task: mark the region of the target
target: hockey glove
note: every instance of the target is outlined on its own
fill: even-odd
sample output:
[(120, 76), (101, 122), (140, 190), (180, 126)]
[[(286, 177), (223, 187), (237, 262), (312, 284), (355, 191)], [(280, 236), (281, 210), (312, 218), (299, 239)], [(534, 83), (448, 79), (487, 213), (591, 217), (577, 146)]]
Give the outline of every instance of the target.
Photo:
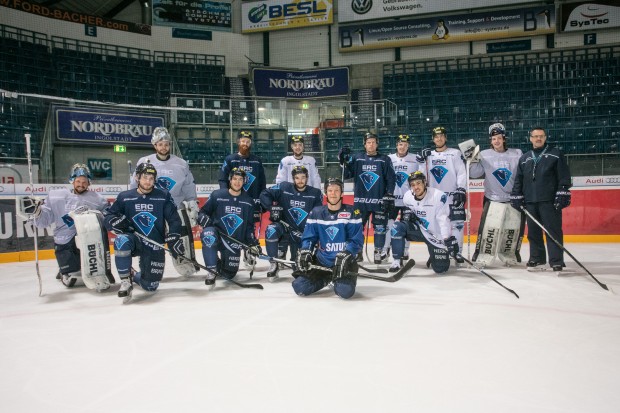
[(203, 228), (208, 227), (211, 221), (210, 217), (207, 214), (203, 213), (199, 213), (197, 219), (197, 224)]
[(554, 204), (556, 210), (560, 210), (565, 208), (568, 207), (571, 203), (571, 192), (567, 189), (561, 189), (556, 192)]
[(282, 216), (283, 208), (279, 206), (275, 205), (271, 207), (270, 214), (270, 220), (275, 223), (280, 221)]
[(297, 263), (297, 268), (301, 271), (306, 272), (310, 270), (310, 266), (312, 261), (312, 254), (310, 250), (306, 249), (302, 249), (298, 251), (296, 265)]
[(349, 147), (348, 146), (344, 146), (339, 150), (338, 154), (338, 158), (340, 165), (345, 165), (348, 161), (350, 157), (349, 156), (351, 151)]
[(256, 210), (256, 208), (253, 213), (253, 219), (254, 223), (262, 221), (261, 220), (261, 216), (262, 212), (261, 209)]
[(263, 252), (260, 245), (256, 244), (248, 247), (247, 253), (251, 258), (256, 259), (260, 256), (263, 255)]
[(519, 211), (520, 211), (525, 207), (525, 203), (524, 196), (522, 195), (511, 195), (510, 198), (510, 202), (511, 206)]
[(183, 256), (185, 253), (185, 248), (183, 242), (180, 235), (176, 233), (169, 233), (165, 239), (165, 241), (168, 245), (169, 250), (173, 258), (176, 259), (180, 256)]
[(187, 213), (190, 221), (190, 225), (193, 227), (197, 225), (198, 223), (199, 208), (196, 200), (193, 200), (189, 201), (185, 201)]
[(410, 223), (414, 224), (418, 223), (419, 219), (415, 213), (411, 210), (411, 209), (407, 208), (401, 211), (401, 221), (404, 223)]
[(382, 206), (383, 212), (387, 215), (389, 215), (393, 210), (395, 206), (395, 197), (391, 194), (388, 193), (383, 196), (382, 201)]
[(455, 237), (453, 236), (452, 236), (444, 240), (444, 243), (447, 249), (450, 256), (456, 259), (459, 252), (459, 246), (457, 241)]
[(425, 163), (427, 159), (431, 154), (432, 150), (432, 148), (428, 147), (426, 147), (422, 149), (420, 153), (416, 155), (416, 159), (418, 163)]
[(345, 250), (337, 253), (334, 265), (333, 272), (333, 280), (339, 279), (347, 276), (350, 270), (351, 264), (355, 261), (354, 257), (350, 252)]
[(452, 196), (453, 200), (452, 204), (454, 208), (460, 209), (464, 207), (466, 200), (466, 190), (462, 188), (458, 187), (455, 192), (452, 192)]
[(122, 216), (117, 216), (109, 220), (109, 224), (112, 232), (118, 235), (123, 234), (134, 232), (134, 228), (132, 226), (130, 222), (125, 215), (120, 215)]
[(23, 212), (36, 218), (41, 214), (41, 207), (43, 204), (43, 200), (39, 198), (35, 197), (26, 197), (28, 196), (22, 198), (21, 203), (22, 201), (22, 208)]

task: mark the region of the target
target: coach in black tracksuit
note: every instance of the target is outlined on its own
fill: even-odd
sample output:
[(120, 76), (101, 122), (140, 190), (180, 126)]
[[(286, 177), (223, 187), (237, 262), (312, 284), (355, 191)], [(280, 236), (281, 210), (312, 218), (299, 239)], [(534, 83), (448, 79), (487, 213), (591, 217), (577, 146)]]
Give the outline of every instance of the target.
[[(516, 173), (515, 182), (511, 195), (511, 205), (519, 210), (523, 207), (544, 226), (556, 240), (563, 244), (562, 217), (562, 209), (570, 205), (571, 197), (569, 189), (571, 185), (571, 177), (567, 162), (563, 154), (559, 149), (546, 145), (546, 134), (543, 128), (537, 127), (530, 132), (530, 140), (534, 148), (521, 156)], [(542, 229), (528, 217), (528, 238), (530, 246), (530, 256), (527, 266), (534, 267), (547, 263)], [(563, 256), (563, 250), (549, 239), (547, 245), (549, 264), (555, 271), (561, 271), (564, 265)]]

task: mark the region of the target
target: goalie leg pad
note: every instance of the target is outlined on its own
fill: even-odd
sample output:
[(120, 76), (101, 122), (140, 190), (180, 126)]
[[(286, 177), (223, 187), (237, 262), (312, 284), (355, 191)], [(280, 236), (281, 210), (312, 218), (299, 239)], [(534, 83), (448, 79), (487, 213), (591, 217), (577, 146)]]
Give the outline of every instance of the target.
[(178, 273), (183, 276), (189, 276), (197, 272), (197, 270), (192, 261), (195, 261), (195, 252), (193, 240), (193, 235), (190, 218), (186, 209), (179, 209), (178, 213), (182, 223), (182, 233), (180, 239), (183, 244), (185, 253), (184, 257), (188, 259), (179, 258), (173, 260), (173, 265)]
[(517, 256), (522, 240), (524, 223), (523, 214), (507, 204), (501, 204), (505, 206), (505, 212), (500, 235), (498, 242), (497, 255), (500, 261), (507, 265), (516, 265), (518, 261)]
[(71, 214), (77, 233), (75, 239), (75, 243), (80, 251), (82, 276), (83, 283), (90, 289), (94, 289), (98, 291), (107, 290), (110, 286), (110, 281), (109, 276), (111, 276), (110, 259), (110, 251), (107, 237), (107, 233), (100, 223), (102, 223), (99, 211), (88, 211), (80, 214)]
[(482, 228), (479, 232), (479, 239), (480, 249), (476, 261), (477, 263), (485, 267), (491, 265), (496, 258), (499, 241), (501, 235), (503, 222), (507, 206), (511, 208), (509, 205), (493, 201), (490, 201), (483, 211), (483, 215), (481, 221)]

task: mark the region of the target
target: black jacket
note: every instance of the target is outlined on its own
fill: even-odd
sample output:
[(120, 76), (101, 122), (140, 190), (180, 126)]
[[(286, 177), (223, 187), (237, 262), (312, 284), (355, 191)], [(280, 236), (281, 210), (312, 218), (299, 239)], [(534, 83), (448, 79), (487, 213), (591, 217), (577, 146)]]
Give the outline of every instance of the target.
[(563, 154), (559, 149), (546, 145), (545, 147), (537, 150), (530, 150), (521, 156), (516, 173), (515, 181), (511, 195), (523, 195), (526, 203), (550, 201), (554, 201), (556, 192), (560, 189), (568, 190), (571, 186), (571, 177), (568, 165)]

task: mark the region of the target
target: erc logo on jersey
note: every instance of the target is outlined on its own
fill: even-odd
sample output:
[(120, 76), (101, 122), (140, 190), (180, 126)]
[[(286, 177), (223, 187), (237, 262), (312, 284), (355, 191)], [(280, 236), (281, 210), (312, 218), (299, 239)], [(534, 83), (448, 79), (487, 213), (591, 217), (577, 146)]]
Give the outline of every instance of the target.
[(512, 172), (506, 168), (499, 168), (492, 173), (492, 174), (498, 181), (502, 186), (503, 187), (505, 187), (508, 182), (509, 182), (512, 175)]
[(276, 230), (275, 226), (271, 225), (269, 225), (266, 230), (265, 235), (266, 238), (270, 238), (275, 234)]
[(65, 214), (65, 215), (61, 217), (62, 221), (66, 224), (68, 228), (70, 228), (74, 226), (74, 222), (73, 218), (68, 215), (70, 214)]
[(135, 215), (132, 219), (133, 221), (141, 231), (143, 233), (148, 236), (151, 232), (157, 219), (154, 215), (149, 212), (144, 212), (144, 211)]
[(436, 166), (431, 169), (431, 173), (434, 177), (437, 182), (438, 183), (442, 183), (441, 182), (446, 175), (447, 175), (448, 171), (445, 167), (441, 166)]
[(366, 171), (361, 174), (360, 177), (365, 188), (368, 191), (372, 188), (379, 178), (378, 174), (377, 174), (373, 172)]
[(337, 227), (331, 226), (326, 229), (326, 232), (329, 237), (333, 241), (337, 234), (338, 234), (339, 230)]
[(246, 171), (246, 181), (244, 185), (243, 184), (243, 189), (247, 192), (256, 178), (254, 175)]
[(298, 226), (305, 220), (308, 215), (308, 213), (304, 210), (300, 208), (296, 207), (292, 208), (291, 207), (288, 211), (294, 221)]
[(216, 238), (213, 233), (209, 232), (203, 236), (202, 240), (205, 246), (209, 248), (213, 246), (215, 244), (216, 240)]
[(398, 187), (402, 187), (405, 182), (407, 182), (408, 176), (408, 175), (406, 172), (400, 171), (396, 173), (396, 182), (398, 186)]
[(221, 218), (221, 220), (224, 225), (229, 236), (233, 234), (239, 227), (243, 222), (243, 220), (238, 216), (234, 214), (229, 214), (225, 216)]
[(156, 186), (160, 189), (161, 189), (165, 190), (169, 192), (173, 189), (177, 182), (169, 177), (158, 177)]

